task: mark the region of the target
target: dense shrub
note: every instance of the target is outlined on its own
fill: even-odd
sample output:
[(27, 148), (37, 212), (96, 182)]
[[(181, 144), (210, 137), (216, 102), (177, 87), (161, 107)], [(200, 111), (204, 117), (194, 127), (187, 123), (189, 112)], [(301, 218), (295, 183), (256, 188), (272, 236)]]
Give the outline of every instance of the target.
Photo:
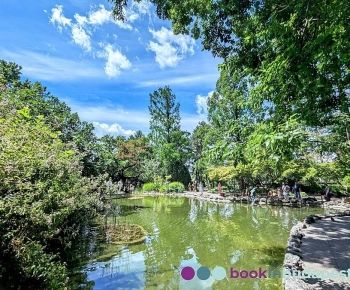
[(162, 184), (159, 189), (160, 192), (165, 193), (169, 192), (168, 184)]
[(180, 182), (163, 183), (155, 182), (148, 182), (150, 183), (145, 183), (143, 186), (143, 190), (144, 192), (148, 192), (157, 191), (165, 193), (170, 192), (184, 192), (185, 188), (185, 186)]
[(26, 285), (26, 289), (65, 289), (67, 278), (66, 266), (60, 258), (60, 254), (80, 232), (81, 227), (96, 213), (95, 206), (98, 202), (90, 179), (82, 177), (82, 170), (81, 157), (72, 145), (63, 143), (56, 132), (53, 132), (40, 116), (33, 119), (28, 108), (18, 110), (8, 102), (0, 100), (0, 215), (0, 275), (21, 285)]
[(159, 191), (160, 187), (161, 186), (157, 183), (153, 182), (148, 182), (143, 185), (143, 191), (146, 192)]
[(168, 189), (168, 192), (184, 192), (185, 190), (185, 186), (180, 182), (172, 182), (167, 185)]

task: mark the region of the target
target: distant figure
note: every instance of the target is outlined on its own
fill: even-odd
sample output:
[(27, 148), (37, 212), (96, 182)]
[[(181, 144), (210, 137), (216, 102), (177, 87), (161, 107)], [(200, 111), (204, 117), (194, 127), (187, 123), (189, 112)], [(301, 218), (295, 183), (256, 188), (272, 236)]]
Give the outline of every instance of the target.
[(328, 185), (325, 190), (325, 199), (326, 201), (330, 201), (331, 199), (331, 191)]
[(282, 188), (278, 188), (277, 190), (277, 194), (279, 199), (283, 199), (283, 192)]
[(218, 194), (221, 196), (223, 196), (222, 187), (221, 182), (219, 182), (218, 185)]
[(200, 180), (199, 185), (199, 191), (202, 196), (203, 194), (203, 190), (204, 192), (203, 188), (203, 184)]
[(120, 194), (123, 187), (123, 183), (122, 180), (119, 180), (117, 184), (118, 186), (118, 193)]
[(255, 202), (256, 198), (256, 187), (254, 186), (250, 191), (250, 197), (252, 201), (252, 206)]
[(293, 191), (295, 195), (295, 198), (299, 200), (301, 200), (301, 199), (300, 184), (299, 186), (298, 182), (295, 182), (294, 186), (293, 187)]
[(285, 200), (289, 201), (289, 196), (290, 188), (288, 184), (282, 183), (282, 192), (284, 199), (287, 199)]

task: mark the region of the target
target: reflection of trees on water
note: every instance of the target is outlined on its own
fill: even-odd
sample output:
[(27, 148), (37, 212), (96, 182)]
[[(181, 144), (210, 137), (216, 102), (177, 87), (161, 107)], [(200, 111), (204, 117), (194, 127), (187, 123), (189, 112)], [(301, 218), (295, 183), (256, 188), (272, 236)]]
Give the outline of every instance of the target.
[[(285, 208), (253, 207), (249, 205), (231, 204), (218, 204), (197, 200), (160, 197), (162, 198), (146, 198), (142, 200), (124, 201), (120, 205), (126, 210), (136, 206), (138, 211), (118, 218), (131, 223), (139, 224), (147, 230), (150, 235), (144, 244), (129, 246), (128, 250), (130, 254), (129, 260), (124, 260), (121, 253), (115, 258), (123, 260), (111, 265), (104, 273), (115, 272), (122, 276), (135, 274), (141, 267), (136, 269), (131, 266), (135, 263), (130, 257), (135, 257), (137, 253), (142, 253), (144, 266), (144, 276), (139, 275), (138, 278), (143, 280), (148, 289), (178, 289), (181, 279), (179, 272), (184, 263), (194, 262), (198, 265), (206, 266), (213, 270), (217, 265), (228, 269), (232, 266), (241, 269), (254, 269), (271, 265), (281, 265), (283, 258), (283, 251), (292, 225), (303, 216), (310, 214), (303, 211)], [(255, 282), (267, 289), (277, 289), (278, 280), (270, 281), (251, 281), (238, 280), (233, 282), (242, 289), (253, 289)], [(214, 289), (231, 289), (233, 281), (229, 280), (212, 283)]]

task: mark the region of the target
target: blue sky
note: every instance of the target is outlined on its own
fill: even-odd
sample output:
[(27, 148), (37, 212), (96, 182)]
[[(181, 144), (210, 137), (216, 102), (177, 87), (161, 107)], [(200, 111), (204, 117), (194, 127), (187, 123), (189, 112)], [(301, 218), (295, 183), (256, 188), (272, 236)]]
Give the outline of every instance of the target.
[(181, 106), (182, 126), (184, 130), (191, 131), (199, 121), (206, 119), (206, 98), (210, 92), (214, 90), (218, 74), (217, 66), (222, 60), (213, 58), (209, 52), (202, 51), (200, 43), (187, 36), (173, 34), (169, 22), (157, 18), (154, 12), (154, 7), (145, 1), (138, 3), (130, 2), (126, 12), (128, 21), (123, 23), (113, 20), (110, 14), (111, 6), (107, 0), (94, 1), (78, 0), (52, 1), (24, 0), (0, 0), (0, 58), (20, 64), (23, 68), (23, 77), (42, 82), (52, 94), (63, 100), (85, 120), (94, 123), (97, 134), (129, 135), (136, 130), (148, 131), (149, 121), (148, 109), (149, 93), (161, 86), (168, 85), (173, 89)]

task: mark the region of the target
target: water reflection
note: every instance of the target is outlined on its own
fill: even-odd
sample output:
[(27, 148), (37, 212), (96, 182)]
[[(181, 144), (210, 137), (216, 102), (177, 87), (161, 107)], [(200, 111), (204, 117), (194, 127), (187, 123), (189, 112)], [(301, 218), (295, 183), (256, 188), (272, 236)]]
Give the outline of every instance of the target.
[[(139, 224), (147, 230), (149, 235), (144, 243), (127, 247), (119, 247), (103, 244), (103, 251), (96, 252), (89, 262), (85, 262), (85, 266), (75, 269), (91, 283), (77, 283), (71, 288), (80, 289), (190, 289), (280, 289), (282, 282), (278, 279), (232, 279), (228, 277), (219, 282), (212, 277), (206, 280), (201, 280), (197, 277), (190, 281), (183, 280), (180, 274), (182, 267), (191, 266), (195, 269), (204, 266), (212, 270), (216, 267), (224, 267), (228, 272), (231, 266), (237, 269), (255, 269), (261, 267), (266, 269), (270, 266), (280, 266), (283, 260), (284, 250), (290, 229), (296, 222), (312, 212), (319, 213), (322, 209), (310, 209), (306, 210), (271, 207), (253, 207), (249, 205), (233, 204), (218, 204), (182, 198), (149, 197), (141, 200), (119, 200), (114, 208), (120, 211), (126, 210), (130, 214), (113, 215), (106, 220), (115, 223), (115, 219), (127, 222)], [(99, 257), (100, 253), (104, 256), (103, 260)]]
[(144, 253), (140, 252), (134, 253), (127, 249), (123, 249), (120, 254), (113, 257), (107, 262), (95, 262), (90, 264), (83, 270), (87, 272), (87, 279), (94, 282), (94, 289), (107, 290), (116, 290), (116, 285), (115, 281), (118, 281), (118, 289), (143, 289), (145, 286), (145, 272), (146, 270)]

